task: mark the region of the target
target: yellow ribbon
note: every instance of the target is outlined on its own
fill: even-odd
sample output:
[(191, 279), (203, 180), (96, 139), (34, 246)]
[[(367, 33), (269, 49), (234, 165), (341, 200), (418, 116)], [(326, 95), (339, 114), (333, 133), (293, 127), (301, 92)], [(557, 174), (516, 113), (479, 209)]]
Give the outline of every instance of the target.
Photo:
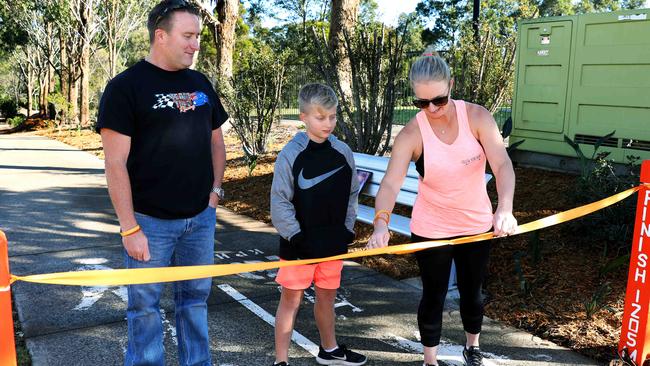
[[(97, 270), (53, 273), (23, 276), (11, 275), (10, 283), (21, 281), (45, 284), (96, 286), (110, 286), (169, 282), (229, 275), (247, 272), (260, 271), (295, 265), (312, 264), (325, 261), (349, 259), (384, 254), (404, 254), (426, 249), (448, 245), (455, 245), (493, 239), (493, 232), (447, 240), (438, 240), (390, 246), (382, 248), (359, 250), (344, 254), (325, 258), (241, 264), (225, 264), (194, 266), (187, 266), (156, 268)], [(518, 226), (517, 230), (513, 235), (525, 233), (559, 224), (591, 213), (623, 200), (636, 192), (643, 186), (650, 187), (647, 183), (592, 203), (588, 204)]]

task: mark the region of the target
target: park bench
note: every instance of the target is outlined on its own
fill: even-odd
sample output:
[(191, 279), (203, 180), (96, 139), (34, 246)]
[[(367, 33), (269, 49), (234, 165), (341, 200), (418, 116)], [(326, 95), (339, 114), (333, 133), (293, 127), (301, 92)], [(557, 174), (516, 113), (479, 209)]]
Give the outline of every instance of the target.
[[(389, 158), (359, 153), (353, 153), (358, 176), (367, 175), (365, 172), (371, 173), (363, 185), (360, 194), (371, 197), (376, 197), (381, 182), (387, 169)], [(413, 162), (411, 161), (407, 174), (396, 199), (396, 203), (412, 207), (415, 202), (418, 186), (418, 179), (419, 175)], [(410, 237), (411, 233), (410, 228), (410, 218), (398, 214), (392, 213), (390, 219), (389, 230)], [(374, 217), (374, 208), (359, 203), (356, 220), (360, 222), (372, 225)], [(449, 289), (456, 288), (456, 281), (455, 266), (452, 262), (452, 267), (449, 282)], [(486, 173), (485, 177), (486, 185), (493, 176)]]

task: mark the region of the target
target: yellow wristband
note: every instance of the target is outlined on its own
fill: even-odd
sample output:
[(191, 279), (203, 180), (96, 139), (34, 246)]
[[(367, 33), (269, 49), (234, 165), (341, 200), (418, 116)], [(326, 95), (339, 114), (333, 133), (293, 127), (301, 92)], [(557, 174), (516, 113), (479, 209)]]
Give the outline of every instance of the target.
[(120, 234), (122, 237), (126, 237), (135, 233), (141, 230), (141, 226), (137, 225), (136, 226), (130, 229), (125, 231), (121, 231)]

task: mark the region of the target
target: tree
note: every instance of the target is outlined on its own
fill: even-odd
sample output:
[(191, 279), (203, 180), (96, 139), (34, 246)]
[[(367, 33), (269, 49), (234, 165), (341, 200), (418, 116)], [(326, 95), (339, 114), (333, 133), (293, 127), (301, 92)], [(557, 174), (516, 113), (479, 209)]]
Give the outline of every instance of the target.
[(341, 82), (341, 92), (347, 96), (351, 96), (351, 72), (350, 61), (345, 57), (346, 51), (344, 36), (345, 32), (350, 35), (354, 33), (355, 26), (357, 19), (359, 4), (359, 0), (332, 0), (328, 43), (328, 47), (334, 56), (338, 78)]
[[(318, 55), (319, 61), (316, 66), (324, 79), (339, 93), (339, 101), (337, 131), (343, 140), (355, 151), (371, 154), (379, 153), (383, 154), (388, 150), (391, 136), (394, 108), (397, 95), (396, 83), (404, 57), (404, 46), (407, 39), (408, 24), (403, 24), (393, 30), (388, 30), (383, 27), (368, 27), (364, 24), (358, 24), (353, 33), (343, 32), (344, 44), (343, 55), (338, 55), (326, 46), (327, 42), (325, 35), (313, 33), (314, 53)], [(340, 56), (349, 61), (350, 74), (342, 76), (339, 67)], [(350, 87), (349, 93), (344, 89)]]
[(89, 83), (91, 70), (90, 68), (91, 46), (93, 40), (99, 29), (99, 24), (97, 23), (95, 14), (97, 3), (93, 0), (82, 0), (77, 3), (78, 5), (74, 13), (77, 18), (79, 34), (81, 40), (79, 57), (80, 79), (80, 126), (88, 126), (90, 122), (89, 98), (90, 94), (89, 89)]
[(232, 118), (232, 127), (242, 144), (250, 175), (255, 167), (258, 157), (266, 152), (271, 126), (278, 117), (276, 111), (280, 101), (280, 97), (285, 78), (285, 55), (276, 55), (269, 47), (260, 44), (258, 49), (246, 55), (248, 62), (240, 66), (236, 74), (226, 82), (219, 82), (218, 88), (225, 106)]
[(446, 48), (455, 43), (457, 35), (461, 25), (467, 21), (469, 9), (468, 2), (463, 0), (428, 0), (419, 2), (416, 7), (416, 13), (424, 20), (429, 21), (433, 20), (435, 22), (433, 28), (425, 29), (422, 33), (422, 39), (425, 44), (431, 44), (438, 48)]
[(220, 80), (227, 80), (233, 77), (233, 57), (236, 35), (236, 27), (240, 9), (239, 6), (239, 1), (235, 0), (218, 0), (216, 11), (217, 11), (219, 23), (216, 27), (216, 32), (217, 38), (215, 43), (217, 50), (217, 68)]
[(98, 9), (99, 16), (102, 20), (100, 27), (103, 42), (108, 54), (108, 63), (107, 67), (103, 66), (105, 71), (109, 78), (113, 78), (124, 65), (124, 59), (123, 50), (127, 43), (132, 32), (133, 32), (144, 24), (149, 10), (153, 5), (153, 0), (104, 0), (100, 2)]

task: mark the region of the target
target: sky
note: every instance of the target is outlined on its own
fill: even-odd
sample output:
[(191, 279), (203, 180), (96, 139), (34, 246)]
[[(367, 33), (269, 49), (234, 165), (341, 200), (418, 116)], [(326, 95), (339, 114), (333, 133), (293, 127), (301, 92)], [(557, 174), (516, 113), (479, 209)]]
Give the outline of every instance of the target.
[[(417, 5), (420, 0), (376, 0), (381, 19), (385, 24), (396, 25), (400, 14), (405, 13), (410, 13), (414, 11)], [(271, 27), (277, 25), (277, 20), (266, 18), (262, 24), (266, 27)]]
[(376, 0), (381, 15), (380, 17), (383, 23), (392, 25), (396, 25), (398, 20), (399, 15), (403, 13), (410, 13), (414, 11), (419, 0)]
[[(410, 13), (414, 11), (417, 5), (420, 0), (376, 0), (380, 14), (380, 18), (384, 24), (396, 25), (400, 14), (405, 13)], [(270, 26), (277, 25), (277, 21), (273, 20), (267, 19), (264, 26)], [(650, 8), (650, 0), (646, 0), (646, 8)]]

